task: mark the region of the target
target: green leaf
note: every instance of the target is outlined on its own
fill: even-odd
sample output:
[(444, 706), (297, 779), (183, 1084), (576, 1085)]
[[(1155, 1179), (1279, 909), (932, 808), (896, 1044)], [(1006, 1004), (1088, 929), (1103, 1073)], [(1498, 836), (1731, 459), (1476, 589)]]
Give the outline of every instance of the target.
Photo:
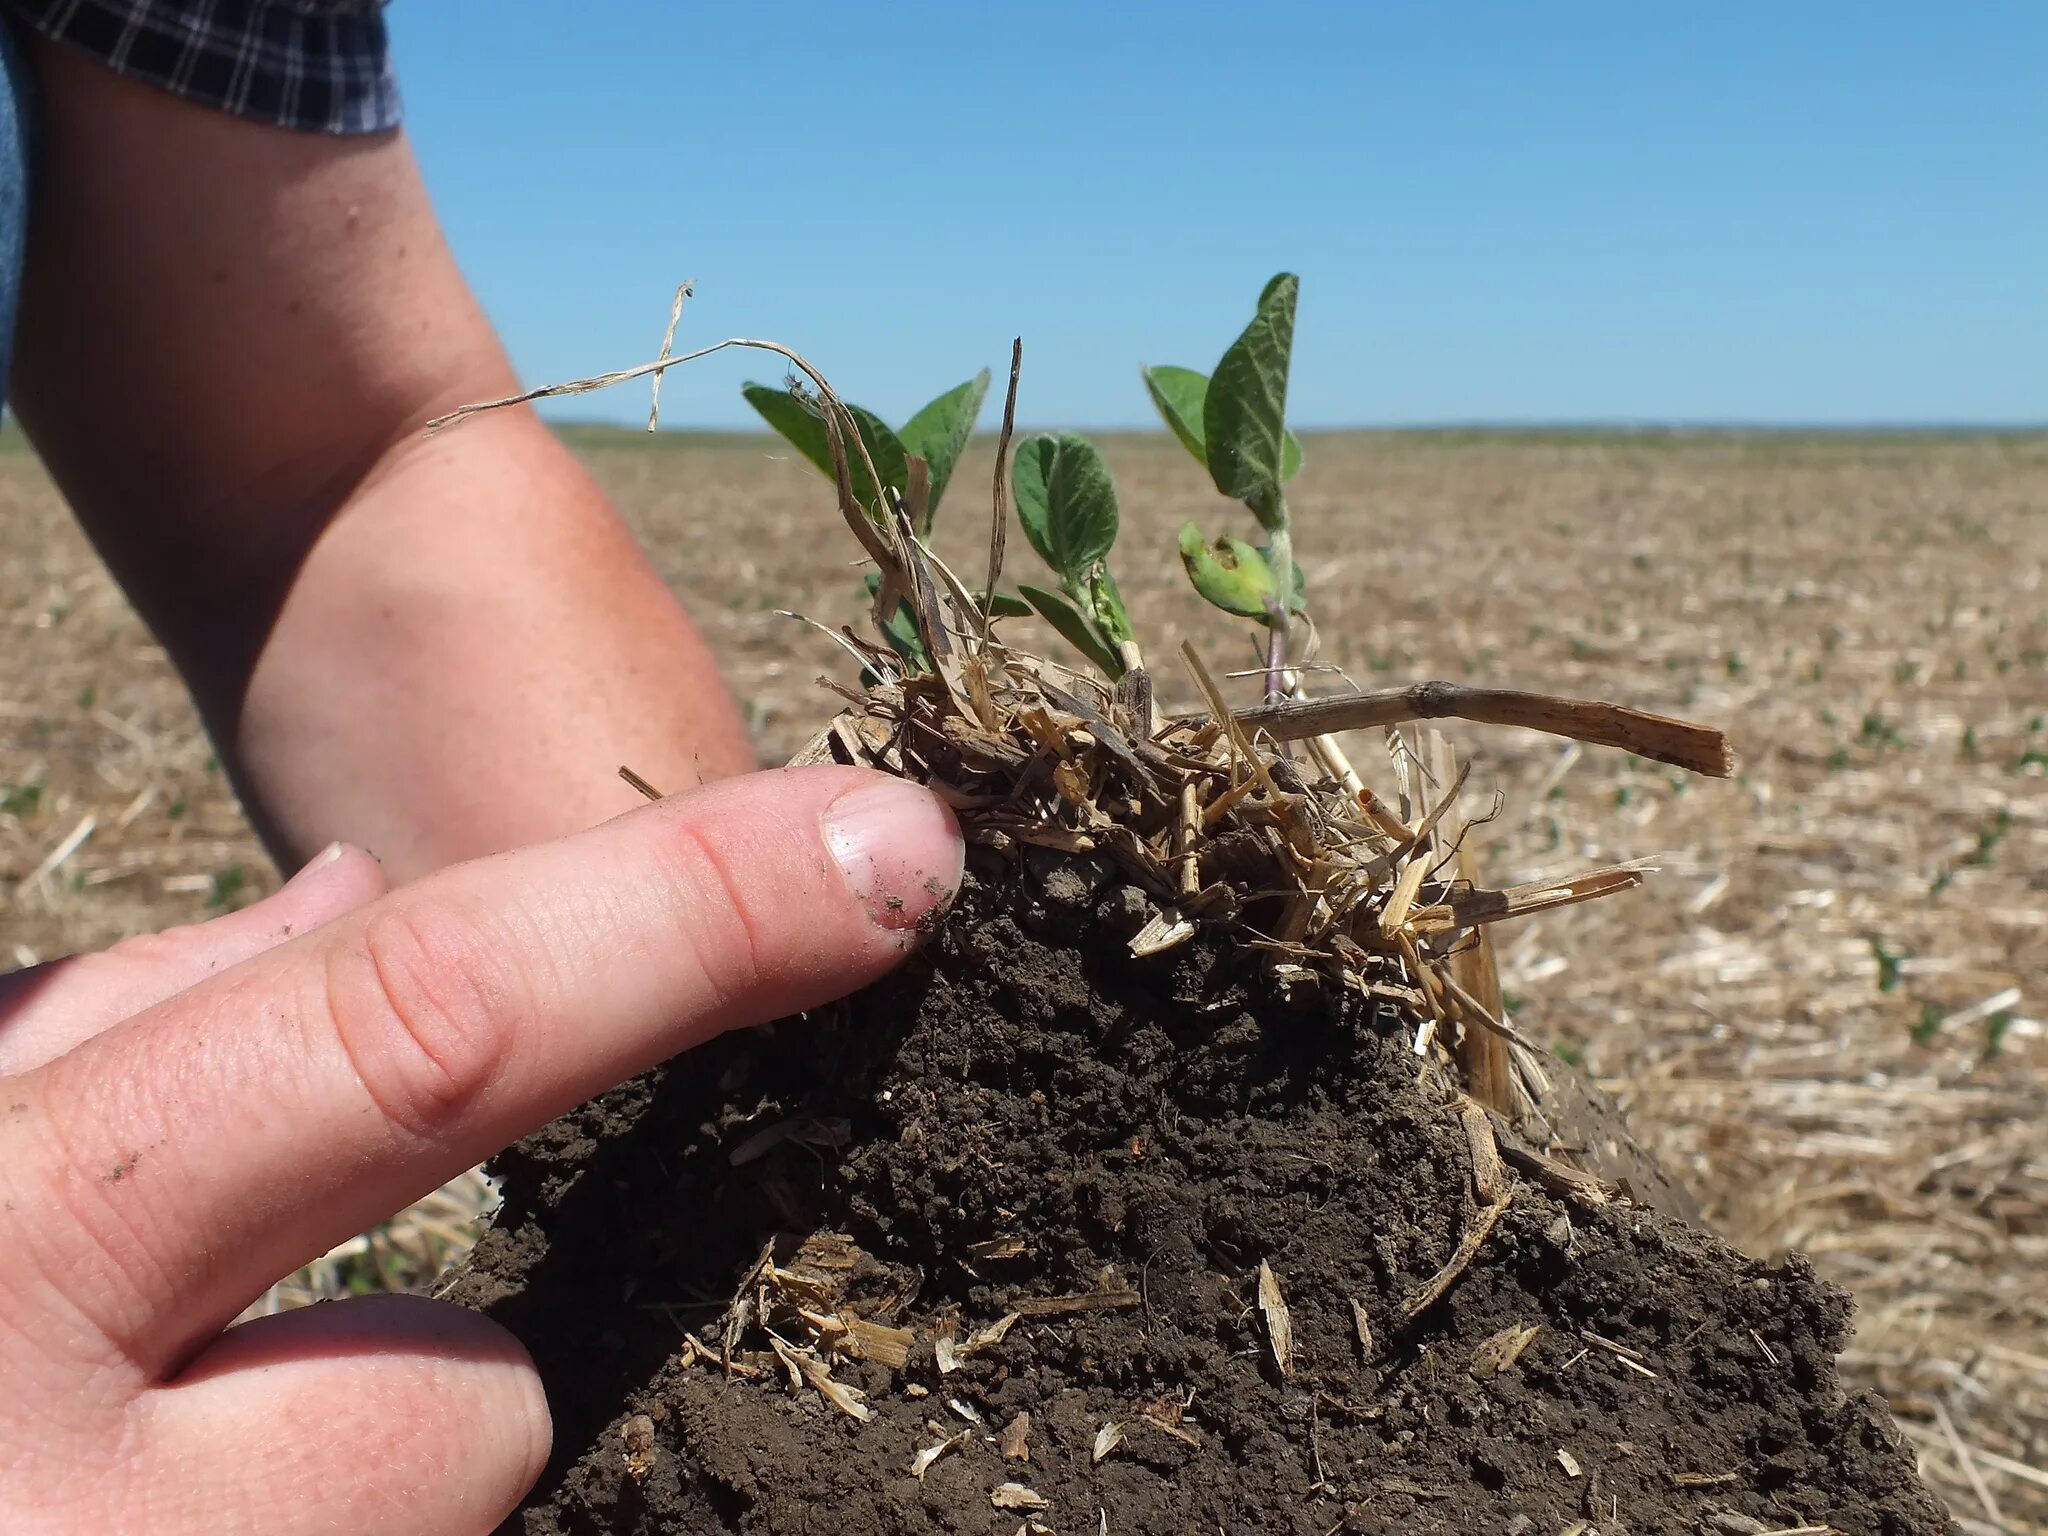
[(1260, 550), (1227, 534), (1212, 544), (1205, 541), (1196, 523), (1188, 522), (1181, 531), (1178, 544), (1182, 563), (1198, 593), (1207, 601), (1229, 613), (1270, 624), (1272, 614), (1269, 605), (1276, 601), (1277, 587), (1273, 571)]
[[(824, 421), (790, 390), (750, 382), (742, 387), (743, 396), (767, 422), (802, 454), (829, 480), (835, 475)], [(848, 409), (884, 483), (901, 491), (907, 483), (907, 453), (896, 433), (870, 411), (849, 404)], [(856, 500), (874, 517), (880, 504), (876, 486), (854, 445), (847, 443), (848, 465)]]
[(925, 457), (930, 469), (930, 512), (935, 515), (957, 462), (972, 434), (990, 384), (991, 374), (985, 369), (973, 379), (931, 401), (905, 424), (898, 435), (907, 452)]
[[(895, 612), (880, 626), (883, 637), (894, 651), (916, 672), (931, 671), (928, 654), (916, 622), (914, 610), (907, 599), (902, 599)], [(865, 588), (871, 601), (880, 588), (880, 574), (872, 571), (865, 575)]]
[(807, 405), (788, 389), (749, 381), (742, 387), (743, 396), (772, 428), (808, 459), (828, 480), (834, 474), (824, 423)]
[(1026, 439), (1016, 450), (1012, 468), (1012, 489), (1018, 520), (1027, 540), (1043, 562), (1055, 570), (1059, 568), (1050, 538), (1049, 523), (1050, 487), (1054, 463), (1058, 450), (1058, 440), (1049, 433)]
[(1050, 567), (1072, 581), (1081, 581), (1105, 558), (1114, 544), (1118, 527), (1118, 511), (1113, 482), (1097, 448), (1081, 436), (1066, 434), (1043, 434), (1027, 441), (1017, 454), (1012, 479), (1019, 520), (1029, 542)]
[[(1209, 378), (1193, 370), (1171, 366), (1156, 366), (1141, 370), (1153, 403), (1168, 426), (1198, 462), (1207, 463), (1203, 421)], [(1281, 479), (1290, 481), (1300, 471), (1303, 455), (1302, 444), (1290, 429), (1285, 434)]]
[(1008, 593), (997, 591), (991, 603), (983, 592), (974, 594), (977, 603), (984, 604), (992, 617), (1001, 618), (1020, 618), (1029, 616), (1032, 610), (1027, 603)]
[(1280, 488), (1286, 477), (1286, 396), (1299, 279), (1283, 272), (1266, 285), (1253, 320), (1219, 360), (1204, 401), (1204, 439), (1208, 468), (1220, 493), (1246, 502), (1270, 530), (1280, 517)]
[(1120, 677), (1123, 669), (1117, 655), (1094, 630), (1078, 609), (1065, 596), (1020, 582), (1019, 593), (1056, 631), (1110, 678)]
[(1177, 438), (1198, 461), (1206, 464), (1203, 417), (1209, 382), (1207, 377), (1193, 370), (1175, 366), (1157, 366), (1141, 369), (1146, 387), (1157, 410)]
[[(901, 492), (908, 484), (907, 451), (895, 432), (878, 417), (861, 407), (849, 404), (847, 409), (855, 421), (883, 484)], [(857, 499), (873, 516), (879, 517), (882, 504), (875, 486), (858, 452), (848, 443), (849, 473)]]

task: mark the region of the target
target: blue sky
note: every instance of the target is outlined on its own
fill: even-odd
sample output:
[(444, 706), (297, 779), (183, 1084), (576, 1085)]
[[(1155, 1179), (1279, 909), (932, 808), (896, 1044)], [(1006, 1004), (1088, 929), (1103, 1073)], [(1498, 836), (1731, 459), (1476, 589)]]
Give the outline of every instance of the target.
[[(735, 334), (770, 336), (803, 350), (844, 393), (893, 420), (1026, 341), (1020, 417), (1034, 427), (1150, 424), (1138, 363), (1212, 364), (1276, 269), (1303, 275), (1292, 416), (1303, 427), (1463, 422), (2044, 423), (2048, 406), (2048, 5), (1729, 0), (1717, 6), (1349, 3), (701, 3), (588, 0), (573, 6), (401, 0), (390, 13), (413, 137), (457, 251), (531, 384), (621, 367), (653, 356), (675, 282), (697, 281), (678, 347)], [(717, 359), (669, 375), (663, 417), (677, 427), (751, 424), (737, 384), (781, 367)], [(563, 416), (643, 419), (644, 384), (570, 403)]]

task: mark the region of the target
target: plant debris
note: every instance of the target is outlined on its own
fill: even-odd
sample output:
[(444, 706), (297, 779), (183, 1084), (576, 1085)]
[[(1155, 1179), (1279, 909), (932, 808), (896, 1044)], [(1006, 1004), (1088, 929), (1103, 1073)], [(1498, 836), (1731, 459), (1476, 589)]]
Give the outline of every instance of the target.
[(1291, 1374), (1293, 1363), (1293, 1336), (1290, 1315), (1278, 1280), (1267, 1263), (1262, 1260), (1257, 1271), (1258, 1306), (1265, 1321), (1269, 1343), (1276, 1367), (1283, 1377)]

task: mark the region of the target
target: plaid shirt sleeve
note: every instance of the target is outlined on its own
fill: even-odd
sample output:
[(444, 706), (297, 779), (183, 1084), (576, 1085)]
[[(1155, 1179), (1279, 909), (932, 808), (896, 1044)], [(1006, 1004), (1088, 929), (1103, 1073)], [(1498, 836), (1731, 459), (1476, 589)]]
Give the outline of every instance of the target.
[(36, 32), (81, 51), (126, 77), (165, 89), (185, 99), (265, 124), (298, 130), (343, 135), (369, 133), (395, 127), (401, 114), (380, 0), (0, 0), (0, 8)]

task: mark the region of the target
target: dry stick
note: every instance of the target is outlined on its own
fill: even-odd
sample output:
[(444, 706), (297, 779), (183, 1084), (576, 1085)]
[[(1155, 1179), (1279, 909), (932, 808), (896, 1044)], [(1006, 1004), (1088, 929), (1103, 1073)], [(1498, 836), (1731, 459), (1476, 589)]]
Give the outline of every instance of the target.
[[(1415, 836), (1363, 780), (1334, 735), (1311, 735), (1308, 740), (1309, 749), (1325, 772), (1331, 774), (1381, 831), (1399, 842), (1411, 842)], [(1303, 685), (1298, 669), (1290, 668), (1281, 674), (1281, 690), (1291, 699), (1300, 698)]]
[[(430, 436), (479, 413), (525, 404), (540, 399), (589, 393), (653, 374), (657, 379), (668, 369), (735, 347), (769, 352), (784, 358), (809, 378), (820, 396), (829, 437), (848, 432), (873, 485), (880, 488), (885, 485), (849, 411), (825, 377), (798, 352), (780, 343), (760, 338), (732, 337), (683, 354), (661, 356), (652, 362), (579, 380), (543, 386), (511, 396), (468, 404), (427, 422), (423, 431)], [(887, 568), (889, 552), (877, 553), (867, 534), (856, 528), (864, 547), (884, 566), (885, 585), (891, 573)], [(851, 499), (849, 478), (842, 485), (842, 510), (859, 505)]]
[(1463, 1235), (1457, 1249), (1443, 1268), (1428, 1282), (1404, 1302), (1403, 1311), (1406, 1319), (1412, 1322), (1443, 1298), (1468, 1268), (1498, 1221), (1512, 1202), (1512, 1193), (1505, 1193), (1482, 1209)]
[(992, 517), (987, 581), (983, 599), (983, 615), (985, 628), (991, 616), (1004, 559), (1007, 522), (1007, 460), (1014, 429), (1016, 405), (1021, 367), (1021, 337), (1014, 338), (1006, 399), (993, 476)]
[(1526, 728), (1624, 750), (1708, 776), (1729, 777), (1734, 770), (1734, 755), (1725, 735), (1716, 729), (1613, 704), (1511, 690), (1474, 688), (1442, 681), (1429, 681), (1395, 689), (1258, 706), (1234, 712), (1239, 724), (1283, 741), (1446, 716), (1479, 723)]
[(620, 765), (618, 769), (619, 776), (628, 784), (650, 801), (658, 801), (665, 796), (644, 778), (628, 766)]
[[(671, 312), (657, 360), (667, 359), (670, 355), (685, 300), (693, 295), (693, 280), (686, 280), (676, 289)], [(658, 372), (654, 375), (651, 387), (650, 412), (646, 429), (650, 434), (657, 430), (662, 373)]]
[(1190, 642), (1184, 640), (1179, 650), (1183, 661), (1211, 709), (1215, 720), (1222, 724), (1236, 756), (1244, 759), (1252, 777), (1266, 793), (1275, 810), (1284, 816), (1285, 798), (1242, 729), (1238, 718), (1229, 711), (1214, 678)]

